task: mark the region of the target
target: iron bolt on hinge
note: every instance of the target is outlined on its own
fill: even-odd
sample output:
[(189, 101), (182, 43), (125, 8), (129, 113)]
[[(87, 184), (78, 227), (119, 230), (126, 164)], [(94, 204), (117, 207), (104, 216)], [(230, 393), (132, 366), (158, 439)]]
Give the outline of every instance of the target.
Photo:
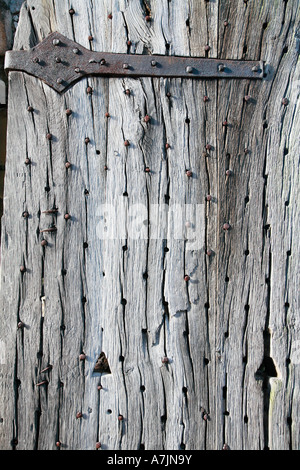
[(5, 71), (21, 71), (39, 78), (59, 93), (62, 93), (79, 80), (84, 77), (91, 75), (95, 75), (111, 77), (125, 76), (130, 77), (147, 77), (192, 78), (196, 79), (209, 78), (263, 79), (264, 65), (262, 61), (225, 60), (189, 57), (133, 55), (113, 53), (95, 52), (89, 50), (58, 33), (52, 33), (35, 47), (27, 51), (7, 51), (5, 59)]

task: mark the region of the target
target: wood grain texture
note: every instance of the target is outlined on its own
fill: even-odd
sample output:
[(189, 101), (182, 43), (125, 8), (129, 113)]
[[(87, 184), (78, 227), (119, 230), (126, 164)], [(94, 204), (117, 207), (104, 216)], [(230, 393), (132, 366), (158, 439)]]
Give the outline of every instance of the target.
[[(134, 54), (162, 54), (266, 61), (266, 78), (262, 81), (240, 80), (122, 79), (94, 77), (80, 81), (61, 96), (38, 80), (18, 72), (9, 73), (8, 146), (1, 250), (0, 411), (0, 449), (55, 449), (58, 441), (61, 450), (94, 449), (98, 441), (104, 449), (220, 450), (226, 444), (231, 449), (299, 449), (299, 392), (300, 344), (298, 275), (299, 271), (299, 183), (298, 179), (299, 149), (299, 1), (245, 1), (89, 0), (27, 0), (23, 6), (13, 49), (31, 48), (55, 30), (93, 50)], [(174, 237), (173, 228), (180, 229), (181, 220), (188, 239), (193, 235), (193, 208), (200, 206), (200, 221), (195, 232), (203, 242), (193, 249), (185, 238)], [(105, 352), (111, 373), (94, 372), (100, 353)], [(109, 207), (117, 211), (115, 220), (109, 217)], [(139, 235), (133, 228), (132, 221), (139, 222)], [(55, 225), (56, 232), (42, 232)], [(57, 214), (44, 213), (57, 207)], [(86, 92), (88, 85), (94, 89), (91, 95)], [(113, 240), (106, 235), (115, 230)], [(138, 218), (132, 211), (139, 207)]]

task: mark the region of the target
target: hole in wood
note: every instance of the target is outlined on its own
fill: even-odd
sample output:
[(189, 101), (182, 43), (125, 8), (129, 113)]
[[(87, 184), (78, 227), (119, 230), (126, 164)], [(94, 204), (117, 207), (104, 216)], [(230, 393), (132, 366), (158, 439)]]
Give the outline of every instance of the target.
[(272, 358), (268, 356), (264, 356), (263, 360), (261, 365), (255, 374), (255, 378), (258, 379), (262, 379), (266, 377), (277, 377), (277, 373), (276, 368), (274, 362)]
[(145, 387), (143, 384), (140, 388), (140, 391), (143, 392), (145, 391)]
[(228, 283), (229, 281), (229, 277), (227, 275), (225, 278), (225, 282)]
[(89, 245), (87, 244), (89, 243), (85, 242), (83, 244), (83, 248), (86, 249), (87, 249)]
[(229, 416), (230, 412), (229, 414), (229, 411), (224, 411), (224, 413), (222, 413), (226, 416)]
[(210, 361), (208, 360), (210, 359), (204, 358), (204, 364), (207, 365), (208, 365)]
[(186, 388), (188, 387), (183, 387), (182, 390), (183, 393), (186, 394), (187, 394), (188, 389)]
[(106, 356), (104, 352), (101, 352), (101, 353), (95, 365), (93, 373), (94, 372), (101, 373), (105, 373), (109, 374), (111, 373), (108, 361)]
[(291, 256), (291, 250), (289, 250), (288, 249), (287, 254), (288, 257)]
[(124, 356), (120, 355), (119, 357), (119, 361), (122, 362), (126, 361), (125, 360)]
[(107, 414), (112, 414), (112, 410), (110, 409), (108, 409), (107, 412)]
[(248, 417), (246, 414), (244, 417), (244, 423), (247, 424), (248, 422)]
[(121, 301), (121, 304), (125, 306), (127, 304), (127, 300), (123, 298)]
[(224, 333), (225, 338), (228, 338), (229, 336), (229, 332), (228, 331)]
[(245, 250), (244, 254), (246, 255), (244, 256), (249, 256), (249, 252), (250, 253), (248, 249), (246, 250)]

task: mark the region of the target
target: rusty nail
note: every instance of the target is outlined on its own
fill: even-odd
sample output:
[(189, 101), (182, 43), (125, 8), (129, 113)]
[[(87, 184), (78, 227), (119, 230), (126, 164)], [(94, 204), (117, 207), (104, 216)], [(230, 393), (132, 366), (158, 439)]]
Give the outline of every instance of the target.
[(229, 448), (228, 444), (225, 443), (223, 446), (223, 450), (229, 450)]
[(128, 97), (131, 93), (132, 92), (128, 89), (127, 90), (126, 88), (125, 93)]
[(88, 38), (89, 41), (93, 41), (94, 39), (92, 35), (89, 35)]
[(79, 419), (83, 417), (82, 413), (81, 412), (77, 412), (76, 417), (76, 419)]
[(61, 442), (57, 441), (56, 443), (56, 447), (60, 448), (61, 446)]
[(114, 16), (110, 13), (108, 16), (108, 19), (112, 19), (113, 17)]
[(125, 140), (124, 145), (126, 147), (130, 146), (130, 142), (127, 140)]
[(249, 149), (247, 148), (245, 148), (244, 151), (245, 154), (248, 154), (249, 153)]
[(209, 45), (205, 45), (205, 48), (204, 46), (205, 51), (209, 51), (210, 50), (210, 46)]
[(226, 176), (232, 176), (233, 172), (232, 170), (226, 170)]
[(53, 40), (53, 45), (56, 46), (60, 45), (60, 40), (56, 38), (56, 39)]
[(21, 273), (25, 273), (26, 271), (26, 267), (24, 266), (20, 266), (20, 271)]
[(209, 256), (209, 258), (212, 254), (212, 250), (208, 249), (210, 250), (207, 250), (207, 256)]
[(111, 117), (110, 116), (110, 115), (107, 111), (105, 114), (106, 119), (107, 118)]
[(49, 365), (39, 373), (44, 373), (50, 370), (52, 370), (53, 366), (51, 365)]
[(48, 133), (46, 135), (47, 140), (50, 140), (48, 141), (52, 140), (52, 134)]
[(37, 387), (48, 384), (48, 380), (47, 382), (46, 380), (41, 382), (35, 385), (37, 386)]
[(123, 415), (119, 415), (118, 418), (119, 421), (123, 421), (124, 418)]
[(167, 92), (166, 95), (169, 99), (171, 97), (171, 93), (169, 92)]
[(163, 357), (162, 359), (162, 363), (165, 364), (167, 364), (169, 361), (168, 357)]
[(227, 231), (230, 229), (230, 224), (229, 223), (225, 223), (223, 226), (223, 228), (226, 232)]
[(128, 40), (127, 43), (128, 46), (130, 47), (132, 45), (132, 41)]
[(96, 444), (96, 449), (100, 449), (101, 448), (101, 444), (102, 443), (98, 442)]
[(147, 114), (144, 118), (144, 122), (148, 123), (151, 119), (152, 118), (148, 115)]
[(190, 276), (186, 275), (185, 274), (184, 280), (187, 282), (190, 280)]
[(224, 22), (224, 26), (227, 27), (229, 23), (228, 20), (225, 20)]
[(85, 140), (85, 144), (88, 144), (90, 142), (90, 138), (88, 137), (86, 137)]
[(46, 247), (48, 244), (47, 240), (42, 240), (41, 245), (41, 246)]
[(88, 86), (86, 91), (88, 92), (86, 93), (91, 95), (93, 92), (93, 91), (92, 87), (89, 86), (89, 88)]
[(81, 353), (79, 357), (80, 361), (84, 361), (86, 358), (86, 356), (83, 352), (82, 355)]
[(187, 169), (186, 174), (188, 177), (192, 177), (193, 175), (192, 171), (188, 170)]
[(146, 167), (145, 170), (146, 173), (150, 173), (151, 171), (149, 167)]
[(97, 388), (99, 391), (103, 389), (103, 387), (100, 383), (100, 386), (99, 384)]
[(22, 214), (22, 217), (26, 219), (29, 217), (29, 213), (26, 211), (25, 210)]
[(208, 96), (204, 96), (203, 100), (204, 102), (208, 102), (209, 100)]
[(28, 106), (27, 109), (28, 112), (33, 112), (34, 110), (32, 106)]
[(70, 16), (71, 15), (74, 15), (75, 13), (75, 11), (72, 7), (69, 11)]
[(151, 16), (150, 15), (146, 15), (145, 18), (146, 21), (149, 22), (151, 21)]
[(66, 220), (70, 220), (71, 219), (71, 215), (67, 213), (67, 215), (66, 213), (64, 217), (65, 219)]
[(18, 322), (18, 323), (17, 327), (18, 325), (18, 329), (23, 329), (25, 326), (23, 322)]
[(288, 105), (289, 102), (287, 98), (283, 98), (282, 100), (282, 104), (285, 106)]
[(211, 144), (206, 144), (206, 148), (207, 150), (211, 150), (212, 148)]
[(207, 195), (206, 197), (206, 201), (211, 201), (212, 200), (212, 196), (211, 195)]
[(58, 210), (57, 208), (52, 208), (54, 209), (50, 209), (42, 212), (44, 213), (42, 214), (55, 214), (59, 211)]
[(251, 96), (250, 95), (246, 95), (244, 98), (245, 102), (249, 102), (251, 100)]
[(170, 148), (170, 144), (168, 143), (166, 143), (165, 148), (168, 149)]
[(108, 166), (106, 164), (104, 167), (105, 172), (106, 171), (108, 170)]
[(228, 125), (228, 124), (227, 120), (226, 120), (222, 122), (222, 126), (225, 127), (229, 126)]
[(70, 109), (66, 109), (66, 115), (68, 116), (72, 115), (72, 110)]
[(186, 72), (188, 73), (192, 73), (193, 71), (193, 67), (189, 66), (186, 67)]
[(203, 418), (206, 422), (208, 419), (208, 414), (204, 413), (203, 416)]

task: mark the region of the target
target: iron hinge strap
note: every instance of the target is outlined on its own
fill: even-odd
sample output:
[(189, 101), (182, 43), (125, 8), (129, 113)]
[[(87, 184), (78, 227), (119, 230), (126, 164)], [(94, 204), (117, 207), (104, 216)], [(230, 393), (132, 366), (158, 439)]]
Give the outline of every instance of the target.
[(125, 77), (156, 77), (205, 79), (214, 78), (221, 79), (225, 78), (246, 79), (263, 79), (264, 65), (262, 61), (225, 60), (202, 58), (154, 55), (134, 55), (114, 53), (96, 52), (89, 50), (56, 32), (51, 34), (35, 47), (27, 51), (7, 51), (5, 59), (5, 70), (25, 72), (40, 79), (61, 94), (82, 78), (88, 76)]

